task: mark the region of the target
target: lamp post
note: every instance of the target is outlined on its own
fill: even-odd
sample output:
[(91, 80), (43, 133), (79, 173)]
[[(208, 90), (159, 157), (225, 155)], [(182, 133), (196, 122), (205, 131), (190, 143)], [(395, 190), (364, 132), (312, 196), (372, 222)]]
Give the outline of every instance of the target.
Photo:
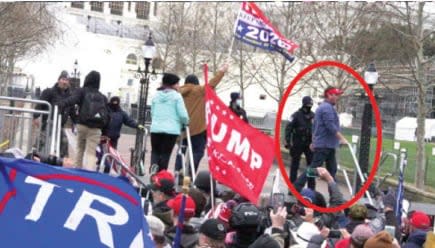
[[(368, 175), (369, 168), (370, 146), (371, 133), (372, 121), (372, 107), (370, 102), (368, 100), (364, 106), (362, 118), (361, 129), (359, 153), (359, 164), (361, 168), (363, 175)], [(364, 74), (364, 78), (369, 87), (369, 88), (372, 93), (374, 85), (377, 83), (378, 77), (378, 73), (376, 70), (374, 63), (370, 63), (368, 67)], [(359, 178), (357, 178), (356, 188), (354, 192), (358, 192), (361, 187), (361, 182)]]
[(72, 77), (70, 80), (71, 88), (73, 91), (78, 88), (80, 87), (80, 71), (78, 69), (78, 60), (76, 59), (73, 66)]
[[(143, 71), (139, 66), (137, 70), (137, 74), (140, 75), (140, 88), (138, 116), (138, 124), (145, 126), (145, 122), (147, 118), (147, 112), (146, 110), (148, 94), (149, 86), (150, 67), (151, 61), (156, 55), (156, 49), (150, 32), (147, 40), (142, 48), (144, 59), (144, 63), (145, 67)], [(132, 162), (131, 165), (136, 167), (138, 172), (141, 173), (140, 169), (140, 165), (141, 161), (144, 161), (145, 149), (143, 140), (144, 138), (144, 131), (139, 129), (138, 128), (136, 135), (135, 146), (132, 158)]]

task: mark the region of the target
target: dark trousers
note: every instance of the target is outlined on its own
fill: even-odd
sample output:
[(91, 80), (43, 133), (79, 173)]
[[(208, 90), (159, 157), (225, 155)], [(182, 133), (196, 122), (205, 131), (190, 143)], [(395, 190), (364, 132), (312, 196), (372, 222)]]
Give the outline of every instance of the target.
[[(337, 171), (337, 164), (335, 154), (335, 149), (329, 148), (316, 148), (313, 153), (313, 158), (312, 162), (309, 167), (312, 168), (316, 168), (321, 166), (325, 161), (326, 165), (326, 168), (331, 175), (334, 179)], [(306, 175), (306, 170), (304, 170), (304, 171), (297, 179), (294, 184), (296, 190), (300, 192), (304, 186), (307, 181), (308, 177)], [(315, 190), (315, 178), (310, 178), (308, 186), (311, 189)]]
[[(205, 131), (201, 133), (193, 136), (191, 136), (191, 140), (193, 157), (195, 172), (197, 172), (198, 167), (201, 160), (204, 155), (204, 153), (206, 142), (206, 133)], [(179, 171), (180, 170), (182, 169), (182, 161), (180, 156), (177, 156), (175, 169)], [(187, 139), (183, 139), (182, 147), (182, 151), (186, 156)]]
[(162, 170), (166, 170), (168, 167), (169, 160), (178, 135), (175, 135), (163, 133), (151, 133), (151, 145), (152, 149), (151, 154), (151, 164), (157, 164), (159, 167), (159, 171)]
[(294, 146), (290, 149), (291, 163), (289, 174), (290, 174), (290, 180), (293, 184), (296, 180), (298, 175), (298, 171), (300, 166), (301, 155), (304, 154), (306, 159), (306, 165), (308, 166), (310, 165), (312, 161), (313, 153), (309, 147), (309, 145), (305, 146)]

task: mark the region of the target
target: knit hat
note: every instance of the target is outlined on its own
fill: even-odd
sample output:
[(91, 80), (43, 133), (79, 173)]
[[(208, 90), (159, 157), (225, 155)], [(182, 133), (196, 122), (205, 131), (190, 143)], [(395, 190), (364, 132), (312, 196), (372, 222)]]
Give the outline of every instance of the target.
[(151, 183), (152, 184), (148, 185), (148, 188), (155, 191), (159, 191), (169, 196), (173, 196), (175, 194), (174, 183), (174, 177), (171, 172), (170, 172), (166, 170), (162, 170), (157, 173), (151, 177)]
[(118, 96), (114, 96), (110, 98), (110, 104), (115, 104), (116, 101), (116, 105), (119, 105), (120, 103), (120, 98)]
[[(210, 172), (205, 170), (202, 170), (198, 172), (194, 182), (194, 184), (197, 188), (202, 190), (206, 192), (206, 193), (210, 193), (211, 189), (210, 188)], [(213, 182), (213, 186), (215, 193), (216, 191), (216, 183), (214, 179)]]
[(152, 215), (147, 215), (146, 218), (151, 234), (157, 236), (164, 236), (164, 232), (165, 226), (163, 222), (158, 218)]
[(303, 97), (302, 101), (302, 105), (305, 106), (311, 106), (313, 105), (313, 101), (311, 97), (310, 96), (307, 96)]
[(191, 74), (186, 77), (184, 82), (186, 83), (184, 84), (191, 83), (189, 84), (199, 85), (199, 81), (196, 75)]
[(165, 85), (170, 86), (174, 85), (178, 83), (180, 79), (177, 75), (170, 73), (164, 73), (162, 80), (162, 84)]
[(223, 221), (227, 223), (229, 223), (230, 218), (231, 218), (232, 213), (232, 209), (238, 204), (233, 200), (228, 200), (230, 201), (225, 202), (222, 207), (218, 215), (218, 218)]
[(67, 71), (65, 70), (63, 70), (60, 74), (58, 78), (59, 81), (61, 78), (69, 79), (69, 75)]
[[(182, 202), (183, 194), (179, 193), (175, 198), (168, 200), (167, 205), (169, 207), (174, 211), (174, 215), (178, 215), (179, 214)], [(185, 218), (190, 218), (194, 216), (196, 207), (195, 203), (191, 197), (190, 196), (186, 196), (186, 204), (184, 210)]]
[(359, 224), (361, 225), (357, 225), (351, 235), (352, 242), (361, 246), (366, 241), (370, 238), (374, 236), (374, 233), (372, 229), (366, 224)]
[(220, 221), (216, 219), (208, 219), (200, 226), (199, 231), (201, 233), (208, 237), (208, 238), (219, 241), (224, 241), (226, 236), (226, 229), (223, 223)]
[(231, 101), (236, 101), (234, 100), (240, 99), (240, 93), (236, 92), (232, 92), (230, 95)]
[(374, 236), (370, 238), (365, 242), (364, 247), (365, 248), (387, 248), (394, 247), (393, 244), (393, 237), (386, 231), (381, 231)]
[(430, 219), (426, 213), (419, 211), (414, 211), (409, 220), (409, 223), (413, 226), (418, 229), (422, 229), (424, 230), (429, 228), (430, 226)]
[(264, 234), (262, 235), (256, 239), (256, 241), (249, 246), (247, 247), (250, 248), (280, 248), (280, 246), (278, 242), (268, 234)]
[(366, 206), (362, 204), (356, 204), (352, 206), (349, 211), (349, 218), (351, 218), (353, 220), (365, 220), (367, 217), (367, 213), (368, 211)]

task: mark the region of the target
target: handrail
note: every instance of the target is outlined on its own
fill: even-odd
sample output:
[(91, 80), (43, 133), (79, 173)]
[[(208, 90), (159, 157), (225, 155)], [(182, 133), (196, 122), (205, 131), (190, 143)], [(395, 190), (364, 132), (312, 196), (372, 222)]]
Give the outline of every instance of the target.
[[(365, 179), (364, 175), (363, 175), (359, 164), (357, 159), (356, 158), (354, 151), (350, 143), (345, 143), (347, 144), (350, 151), (355, 164), (355, 166), (361, 181), (361, 183), (365, 183), (366, 180)], [(367, 190), (365, 193), (371, 205), (373, 205), (373, 200), (370, 195), (369, 191)]]
[(398, 163), (398, 158), (397, 154), (390, 152), (383, 152), (381, 156), (382, 160), (381, 158), (380, 166), (381, 165), (385, 162), (388, 157), (392, 157), (394, 161), (394, 166), (395, 168), (393, 172), (389, 173), (385, 176), (383, 178), (378, 184), (378, 186), (382, 185), (386, 180), (388, 177), (392, 176), (399, 171), (400, 167), (400, 166)]
[(100, 173), (103, 167), (103, 171), (104, 169), (104, 161), (108, 158), (106, 157), (110, 157), (113, 159), (117, 162), (116, 164), (120, 165), (122, 168), (140, 184), (144, 187), (147, 187), (146, 183), (143, 182), (142, 179), (133, 172), (130, 169), (130, 168), (121, 161), (117, 159), (117, 157), (109, 153), (105, 153), (102, 157), (100, 164)]

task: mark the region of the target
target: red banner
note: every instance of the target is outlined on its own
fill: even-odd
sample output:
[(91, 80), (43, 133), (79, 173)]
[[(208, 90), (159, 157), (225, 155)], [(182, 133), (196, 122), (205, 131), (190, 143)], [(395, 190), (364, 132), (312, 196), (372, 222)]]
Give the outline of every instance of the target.
[(232, 189), (256, 205), (261, 192), (274, 158), (273, 139), (245, 122), (238, 117), (221, 101), (213, 90), (206, 84), (206, 109), (207, 131), (207, 148), (210, 170), (213, 178)]

